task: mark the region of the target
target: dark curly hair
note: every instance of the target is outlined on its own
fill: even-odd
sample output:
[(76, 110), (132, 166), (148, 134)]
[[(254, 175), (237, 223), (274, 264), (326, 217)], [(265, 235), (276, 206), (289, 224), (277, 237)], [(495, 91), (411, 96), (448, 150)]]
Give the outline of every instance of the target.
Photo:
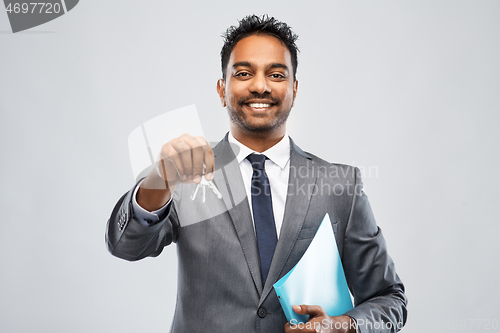
[(238, 21), (240, 26), (231, 26), (222, 35), (224, 42), (220, 55), (221, 55), (221, 62), (222, 76), (225, 81), (227, 65), (232, 51), (237, 42), (244, 38), (258, 33), (267, 34), (277, 38), (284, 44), (286, 45), (290, 52), (294, 79), (296, 78), (296, 73), (298, 64), (297, 53), (300, 51), (295, 43), (299, 36), (295, 34), (287, 24), (279, 21), (272, 17), (265, 15), (261, 17), (254, 15), (249, 15)]

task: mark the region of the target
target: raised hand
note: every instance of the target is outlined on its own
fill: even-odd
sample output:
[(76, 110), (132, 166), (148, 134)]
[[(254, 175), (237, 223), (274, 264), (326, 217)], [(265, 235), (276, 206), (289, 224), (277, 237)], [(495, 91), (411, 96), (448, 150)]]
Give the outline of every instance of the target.
[(205, 167), (205, 176), (206, 180), (211, 181), (213, 177), (214, 166), (212, 150), (206, 140), (202, 137), (194, 137), (188, 134), (183, 135), (163, 145), (157, 160), (155, 167), (148, 175), (143, 183), (142, 183), (137, 196), (137, 200), (140, 206), (151, 211), (155, 210), (163, 206), (170, 198), (173, 191), (178, 183), (200, 183), (202, 179)]

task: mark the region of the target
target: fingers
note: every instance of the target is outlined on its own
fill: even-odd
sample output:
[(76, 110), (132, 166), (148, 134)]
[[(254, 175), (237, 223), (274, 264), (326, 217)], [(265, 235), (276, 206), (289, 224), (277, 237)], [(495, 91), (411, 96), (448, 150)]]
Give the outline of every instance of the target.
[[(170, 181), (172, 178), (180, 178), (179, 181), (184, 182), (192, 182), (199, 183), (204, 172), (204, 164), (206, 168), (205, 174), (208, 180), (212, 180), (214, 168), (213, 155), (211, 148), (203, 137), (193, 137), (187, 133), (163, 145), (160, 158), (171, 162), (170, 169), (163, 173), (162, 177), (166, 176)], [(161, 167), (168, 169), (165, 165), (170, 164), (166, 163)]]
[[(181, 140), (176, 141), (176, 144), (182, 149), (177, 149), (178, 153), (181, 155), (181, 159), (183, 164), (183, 179), (187, 179), (189, 181), (193, 180), (196, 177), (201, 173), (200, 166), (197, 166), (196, 163), (200, 163), (199, 159), (200, 149), (199, 144), (197, 140), (188, 134), (181, 135)], [(197, 173), (195, 173), (195, 168), (196, 170)], [(201, 169), (202, 170), (202, 165)]]
[(310, 319), (321, 316), (327, 315), (326, 313), (321, 306), (315, 305), (293, 305), (293, 309), (297, 314), (308, 315), (309, 315), (309, 319)]
[(191, 153), (188, 145), (184, 141), (180, 140), (173, 140), (167, 145), (171, 145), (166, 149), (167, 153), (166, 157), (172, 160), (181, 179), (186, 181), (186, 175), (191, 174), (191, 170), (190, 169), (192, 164), (191, 161)]
[(287, 323), (284, 328), (285, 333), (314, 333), (321, 332), (321, 323), (319, 322), (310, 322), (306, 323), (297, 323), (293, 324)]
[(168, 181), (170, 185), (175, 185), (179, 180), (180, 175), (179, 168), (181, 168), (181, 172), (183, 165), (179, 155), (170, 142), (163, 146), (158, 157), (156, 164), (156, 169), (159, 176), (164, 180)]
[(315, 305), (293, 305), (293, 310), (298, 314), (305, 315), (309, 315), (307, 323), (301, 323), (293, 322), (285, 324), (285, 333), (299, 332), (308, 333), (319, 332), (323, 332), (321, 324), (322, 324), (324, 319), (329, 317), (326, 313), (321, 306)]
[(206, 169), (205, 172), (205, 176), (207, 180), (211, 181), (213, 178), (214, 166), (213, 153), (211, 148), (204, 138), (200, 137), (199, 138), (204, 141), (203, 150), (204, 158), (203, 158)]
[(205, 175), (207, 176), (209, 172), (213, 172), (213, 162), (211, 158), (211, 148), (203, 137), (194, 137), (196, 142), (192, 149), (193, 167), (193, 174), (195, 183), (199, 183), (204, 172), (203, 166), (205, 165)]

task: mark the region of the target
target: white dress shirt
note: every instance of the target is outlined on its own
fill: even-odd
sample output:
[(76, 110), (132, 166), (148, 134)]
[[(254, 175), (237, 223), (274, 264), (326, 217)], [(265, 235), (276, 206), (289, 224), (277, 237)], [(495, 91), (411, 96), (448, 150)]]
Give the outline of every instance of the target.
[[(245, 158), (252, 153), (266, 155), (268, 159), (265, 162), (265, 170), (269, 180), (271, 190), (271, 194), (274, 218), (278, 237), (279, 237), (284, 215), (285, 206), (287, 195), (290, 166), (290, 141), (287, 134), (276, 144), (264, 152), (260, 153), (256, 152), (237, 141), (230, 132), (228, 138), (229, 142), (238, 146), (239, 151), (235, 152), (242, 176), (253, 220), (253, 215), (251, 193), (251, 185), (253, 170), (251, 163)], [(150, 212), (141, 207), (137, 202), (136, 197), (139, 186), (138, 185), (133, 195), (132, 206), (137, 220), (142, 224), (147, 226), (159, 221), (159, 217), (165, 212), (171, 200), (164, 206), (158, 210)]]
[(276, 145), (261, 153), (256, 152), (237, 141), (230, 132), (228, 138), (230, 143), (235, 144), (239, 147), (239, 151), (236, 156), (242, 176), (253, 220), (253, 215), (251, 191), (251, 185), (253, 173), (253, 169), (250, 161), (245, 158), (252, 153), (266, 155), (267, 159), (265, 162), (265, 170), (269, 180), (271, 191), (272, 204), (277, 234), (279, 238), (281, 228), (283, 220), (288, 187), (289, 176), (290, 166), (289, 168), (290, 154), (290, 141), (288, 135), (285, 135)]

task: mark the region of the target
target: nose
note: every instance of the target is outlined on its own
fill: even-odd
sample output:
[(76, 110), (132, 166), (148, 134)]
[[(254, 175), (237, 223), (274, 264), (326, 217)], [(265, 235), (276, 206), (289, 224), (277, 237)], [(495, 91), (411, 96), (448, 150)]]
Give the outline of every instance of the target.
[(271, 89), (268, 83), (266, 76), (263, 74), (256, 74), (252, 79), (251, 84), (249, 87), (250, 92), (254, 92), (259, 94), (270, 93)]

